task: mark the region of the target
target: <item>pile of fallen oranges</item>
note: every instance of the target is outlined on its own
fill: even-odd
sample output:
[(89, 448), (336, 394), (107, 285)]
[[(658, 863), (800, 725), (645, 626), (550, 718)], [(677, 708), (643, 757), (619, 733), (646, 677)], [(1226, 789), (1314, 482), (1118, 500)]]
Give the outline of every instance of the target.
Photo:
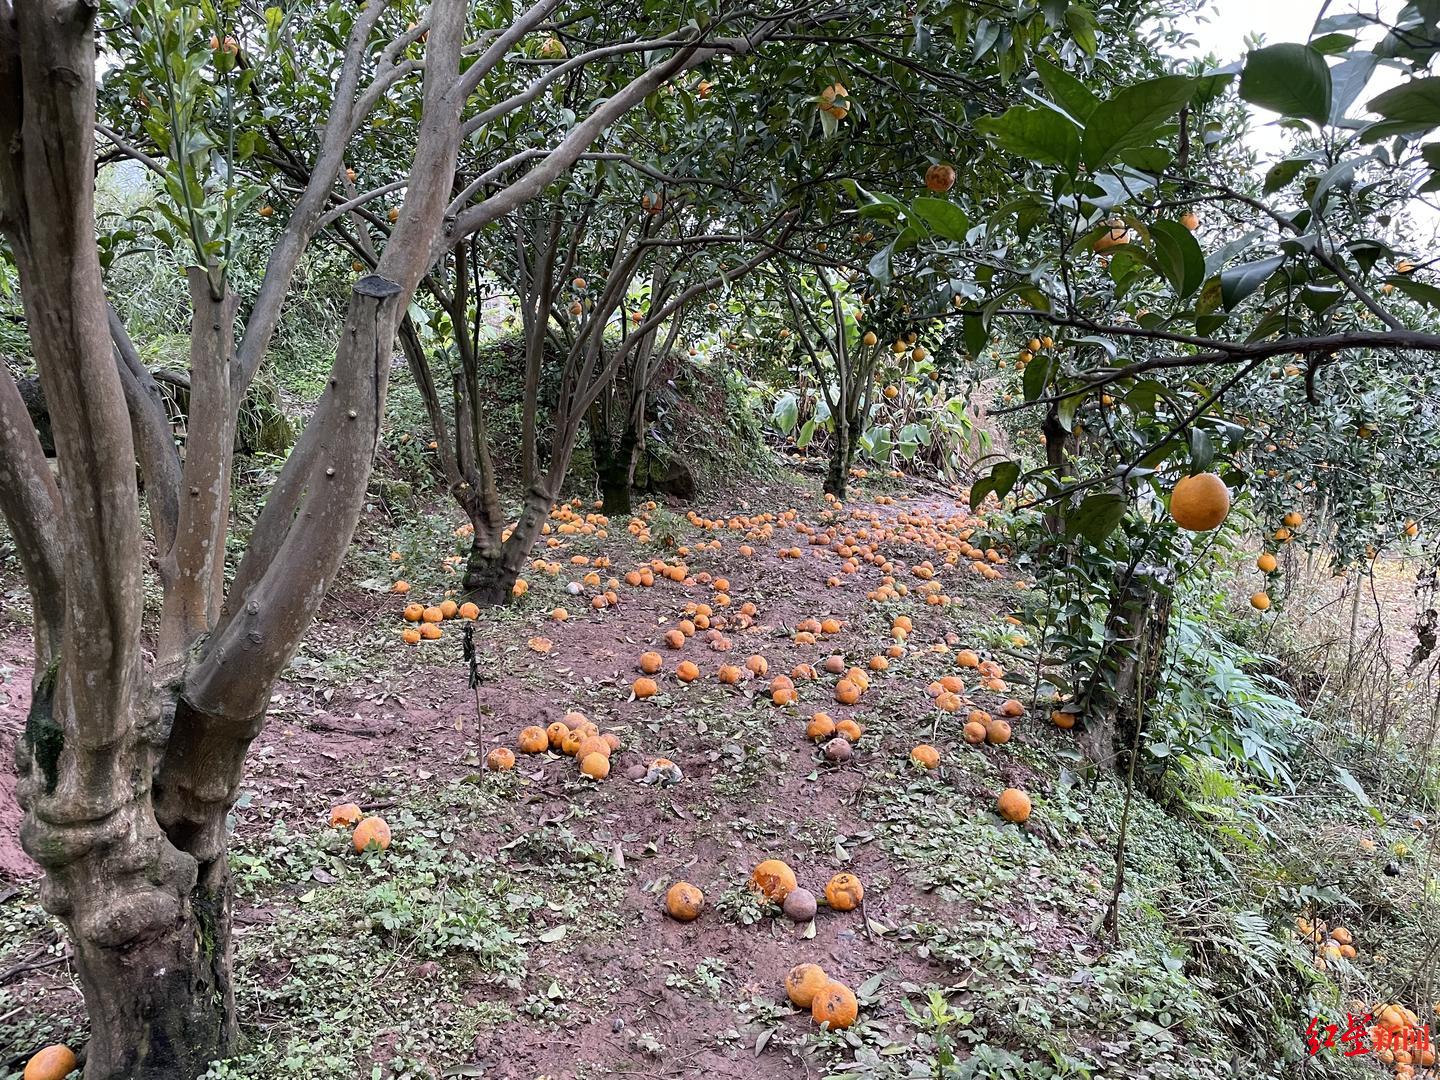
[[(516, 745), (520, 752), (531, 755), (553, 752), (574, 758), (581, 776), (597, 781), (606, 779), (610, 774), (611, 755), (622, 747), (622, 740), (613, 732), (603, 732), (580, 711), (571, 709), (561, 721), (555, 721), (544, 727), (533, 725), (524, 727), (518, 734)], [(516, 765), (516, 753), (506, 746), (496, 746), (487, 753), (485, 761), (487, 769), (497, 772), (511, 771)]]
[[(401, 631), (401, 639), (408, 644), (417, 644), (423, 640), (439, 640), (443, 635), (440, 623), (459, 617), (468, 621), (478, 617), (479, 609), (474, 603), (457, 604), (452, 598), (447, 597), (438, 604), (425, 605), (412, 601), (406, 603), (402, 611), (402, 617), (408, 625)], [(408, 582), (401, 580), (394, 583), (392, 591), (401, 595), (406, 595), (411, 591)]]

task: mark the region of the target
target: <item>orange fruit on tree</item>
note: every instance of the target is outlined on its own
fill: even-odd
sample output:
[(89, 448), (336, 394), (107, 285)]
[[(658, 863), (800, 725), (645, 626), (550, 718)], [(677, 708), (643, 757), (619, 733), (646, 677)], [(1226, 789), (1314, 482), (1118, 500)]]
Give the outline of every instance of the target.
[(751, 883), (754, 888), (767, 898), (777, 903), (782, 903), (787, 895), (797, 887), (797, 881), (794, 872), (784, 861), (776, 859), (767, 859), (754, 866), (751, 877)]
[(1283, 525), (1292, 529), (1300, 527), (1304, 523), (1304, 518), (1302, 514), (1296, 511), (1290, 511), (1285, 514), (1283, 518)]
[(1171, 516), (1181, 528), (1194, 532), (1203, 532), (1217, 527), (1228, 517), (1231, 501), (1230, 491), (1218, 475), (1207, 472), (1184, 477), (1172, 489), (1170, 507)]
[(656, 681), (648, 677), (641, 677), (636, 679), (632, 685), (632, 692), (637, 699), (646, 699), (655, 696), (658, 692)]
[(522, 752), (531, 754), (542, 753), (549, 749), (549, 738), (545, 729), (534, 725), (522, 729), (517, 740), (517, 745)]
[(362, 819), (362, 811), (356, 803), (343, 803), (335, 806), (330, 810), (329, 823), (331, 827), (351, 827)]
[(606, 754), (592, 752), (585, 755), (580, 761), (580, 772), (585, 776), (597, 780), (602, 780), (609, 776), (610, 768), (609, 758)]
[(64, 1044), (53, 1044), (43, 1048), (28, 1060), (23, 1072), (23, 1080), (62, 1080), (76, 1070), (78, 1066), (76, 1055)]
[(687, 881), (677, 881), (667, 890), (665, 904), (667, 913), (677, 921), (686, 922), (692, 921), (699, 916), (703, 908), (704, 900), (703, 892), (697, 887)]
[(939, 194), (949, 192), (954, 186), (957, 176), (955, 168), (947, 163), (938, 163), (930, 166), (925, 172), (925, 185), (928, 191)]
[(1250, 598), (1250, 603), (1252, 607), (1259, 611), (1266, 611), (1271, 607), (1272, 603), (1271, 599), (1266, 592), (1261, 591), (1253, 594)]
[(784, 981), (785, 989), (788, 997), (793, 1004), (801, 1008), (810, 1008), (817, 994), (832, 981), (818, 964), (806, 963), (793, 967), (787, 974)]
[(1024, 823), (1030, 815), (1032, 807), (1031, 801), (1027, 793), (1017, 788), (1007, 788), (1002, 792), (997, 801), (997, 811), (1004, 820), (1014, 823)]
[(391, 842), (391, 831), (384, 819), (378, 816), (370, 816), (362, 819), (356, 826), (352, 839), (355, 850), (363, 852), (372, 846), (382, 850), (388, 848)]
[(1258, 569), (1262, 572), (1267, 574), (1275, 572), (1278, 566), (1277, 558), (1271, 553), (1266, 552), (1258, 557), (1256, 563)]
[(824, 894), (827, 902), (832, 909), (839, 911), (851, 911), (859, 906), (864, 896), (864, 888), (858, 877), (849, 873), (840, 873), (833, 876), (825, 886)]
[(1099, 236), (1092, 245), (1092, 251), (1098, 254), (1106, 252), (1117, 246), (1127, 245), (1130, 241), (1130, 234), (1123, 218), (1115, 217), (1106, 221), (1106, 231)]
[(486, 767), (492, 771), (508, 771), (514, 768), (515, 762), (514, 753), (506, 747), (495, 747), (486, 755)]
[(858, 1002), (852, 990), (842, 983), (831, 981), (814, 995), (811, 1007), (812, 1016), (816, 1022), (829, 1025), (831, 1029), (845, 1029), (852, 1025), (858, 1017)]
[(933, 769), (938, 767), (940, 756), (939, 751), (933, 746), (926, 744), (920, 744), (911, 749), (910, 756), (911, 763), (926, 769)]

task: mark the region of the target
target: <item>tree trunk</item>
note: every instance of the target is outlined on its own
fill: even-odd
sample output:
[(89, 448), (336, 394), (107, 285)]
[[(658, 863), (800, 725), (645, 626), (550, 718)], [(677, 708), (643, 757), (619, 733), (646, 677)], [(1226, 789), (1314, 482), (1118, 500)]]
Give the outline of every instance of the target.
[(835, 415), (835, 434), (828, 468), (823, 488), (824, 492), (843, 502), (847, 495), (849, 471), (854, 451), (854, 424), (840, 415)]
[(117, 946), (92, 928), (108, 928), (113, 908), (102, 902), (81, 904), (74, 920), (68, 920), (91, 1027), (84, 1074), (90, 1080), (184, 1080), (202, 1075), (211, 1062), (229, 1055), (237, 1034), (230, 932), (233, 895), (228, 871), (221, 867), (215, 882), (198, 882), (189, 893), (156, 897), (175, 913), (167, 925), (140, 939)]
[(1085, 706), (1085, 728), (1078, 739), (1089, 760), (1106, 769), (1126, 769), (1146, 703), (1139, 698), (1141, 687), (1148, 698), (1156, 693), (1161, 680), (1172, 600), (1169, 569), (1140, 565), (1127, 580), (1117, 578), (1111, 596), (1105, 653), (1100, 660), (1110, 671), (1095, 671)]
[(529, 489), (518, 521), (507, 540), (498, 543), (499, 530), (477, 525), (463, 580), (464, 598), (481, 606), (500, 606), (508, 603), (517, 580), (549, 514), (554, 500), (537, 484)]
[[(66, 771), (65, 761), (83, 755), (84, 749), (66, 744), (66, 696), (56, 664), (40, 679), (16, 755), (20, 782), (18, 794), (28, 812), (20, 833), (24, 848), (47, 871), (40, 890), (43, 907), (66, 924), (90, 1022), (85, 1074), (89, 1080), (177, 1080), (201, 1076), (211, 1061), (227, 1056), (237, 1036), (231, 934), (232, 891), (225, 848), (224, 806), (217, 807), (218, 826), (207, 831), (211, 856), (202, 860), (173, 844), (152, 808), (147, 741), (176, 711), (176, 690), (171, 687), (153, 696), (154, 715), (132, 718), (136, 738), (89, 762), (86, 772), (134, 774), (135, 785), (105, 798), (107, 784), (97, 776), (76, 776)], [(84, 795), (78, 805), (70, 789), (77, 784)]]
[(632, 477), (637, 457), (638, 445), (634, 428), (628, 424), (617, 447), (612, 446), (607, 436), (595, 441), (595, 467), (603, 501), (602, 512), (610, 516), (629, 515), (632, 511)]
[[(1073, 475), (1073, 462), (1071, 456), (1074, 440), (1070, 432), (1066, 430), (1060, 421), (1058, 406), (1052, 403), (1042, 427), (1047, 461), (1053, 481), (1060, 486)], [(1065, 507), (1064, 502), (1057, 501), (1052, 503), (1046, 514), (1046, 527), (1052, 544), (1060, 544), (1063, 534)]]

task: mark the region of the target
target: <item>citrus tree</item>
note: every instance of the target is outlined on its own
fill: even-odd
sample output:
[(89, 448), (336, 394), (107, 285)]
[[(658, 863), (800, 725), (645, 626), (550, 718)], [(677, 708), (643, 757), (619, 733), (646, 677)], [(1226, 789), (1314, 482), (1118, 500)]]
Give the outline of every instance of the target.
[[(1421, 485), (1378, 481), (1398, 464), (1433, 471), (1433, 441), (1423, 423), (1436, 409), (1428, 356), (1440, 346), (1427, 309), (1439, 298), (1425, 259), (1409, 248), (1402, 217), (1406, 200), (1433, 182), (1424, 140), (1440, 119), (1427, 107), (1435, 12), (1411, 4), (1378, 43), (1356, 36), (1373, 22), (1347, 16), (1320, 20), (1311, 43), (1260, 47), (1232, 70), (1184, 66), (1139, 80), (1040, 55), (1024, 75), (1029, 99), (976, 122), (989, 144), (976, 165), (997, 157), (1015, 181), (1011, 199), (978, 207), (964, 237), (929, 221), (927, 201), (861, 191), (862, 207), (888, 225), (894, 249), (947, 268), (916, 317), (958, 320), (971, 364), (1014, 402), (1000, 406), (1014, 450), (975, 478), (972, 504), (992, 498), (1049, 509), (1048, 544), (1061, 572), (1084, 585), (1079, 617), (1041, 649), (1060, 649), (1093, 669), (1072, 691), (1082, 712), (1110, 713), (1120, 664), (1133, 691), (1135, 615), (1169, 594), (1211, 541), (1194, 539), (1226, 522), (1234, 493), (1247, 493), (1271, 545), (1292, 541), (1302, 504), (1322, 501), (1343, 537), (1336, 545), (1343, 559), (1373, 548), (1376, 536), (1417, 536), (1431, 511)], [(1294, 135), (1294, 150), (1249, 180), (1240, 101), (1279, 113)], [(1378, 95), (1366, 89), (1382, 61), (1410, 70), (1402, 85)], [(1263, 579), (1251, 602), (1264, 611), (1273, 601)], [(1084, 614), (1093, 602), (1111, 613), (1099, 621)], [(1115, 731), (1122, 752), (1134, 741), (1124, 728)], [(1099, 725), (1106, 759), (1112, 730)]]
[[(549, 86), (530, 64), (529, 39), (562, 15), (560, 0), (540, 0), (523, 11), (475, 11), (457, 0), (438, 0), (422, 9), (388, 4), (269, 7), (145, 2), (107, 8), (105, 109), (97, 115), (95, 7), (60, 1), (0, 5), (0, 223), (17, 269), (31, 350), (49, 403), (59, 469), (52, 473), (8, 369), (0, 379), (0, 500), (32, 593), (36, 657), (33, 702), (18, 753), (23, 845), (45, 872), (41, 902), (67, 926), (90, 1015), (89, 1077), (196, 1077), (230, 1045), (236, 1031), (226, 819), (274, 687), (338, 569), (363, 506), (382, 415), (394, 338), (415, 291), (441, 253), (530, 200), (575, 163), (602, 130), (671, 78), (721, 52), (746, 52), (784, 21), (746, 14), (702, 25), (653, 6), (675, 29), (614, 46), (655, 60), (526, 159), (519, 175), (479, 203), (454, 183), (461, 140), (523, 110)], [(323, 228), (364, 212), (380, 193), (356, 190), (356, 137), (402, 128), (386, 195), (403, 191), (372, 236), (373, 270), (355, 281), (328, 385), (271, 491), (228, 582), (225, 563), (236, 408), (268, 349), (302, 255)], [(190, 422), (183, 463), (145, 367), (107, 299), (104, 256), (113, 238), (97, 231), (94, 208), (97, 135), (109, 160), (132, 160), (155, 180), (155, 237), (185, 255), (191, 301)], [(230, 288), (236, 219), (252, 212), (275, 228), (260, 284), (244, 298)], [(142, 473), (163, 603), (157, 628), (142, 619), (142, 579), (148, 569), (135, 463)]]

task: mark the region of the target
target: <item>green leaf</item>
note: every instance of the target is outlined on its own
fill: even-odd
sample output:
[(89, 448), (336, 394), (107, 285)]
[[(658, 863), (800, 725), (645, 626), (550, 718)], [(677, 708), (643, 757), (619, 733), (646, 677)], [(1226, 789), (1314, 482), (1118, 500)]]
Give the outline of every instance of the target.
[(1277, 163), (1267, 172), (1264, 184), (1264, 194), (1272, 194), (1286, 186), (1303, 170), (1314, 164), (1315, 159), (1312, 155), (1284, 159)]
[(879, 286), (883, 287), (889, 284), (891, 275), (891, 258), (894, 246), (894, 242), (879, 250), (870, 260), (867, 267), (868, 274)]
[(1003, 500), (1010, 492), (1019, 478), (1020, 472), (1020, 467), (1018, 463), (1013, 461), (1002, 461), (993, 467), (990, 475), (995, 485), (994, 489), (997, 498)]
[(1440, 308), (1440, 288), (1418, 281), (1407, 275), (1396, 275), (1388, 278), (1387, 282), (1392, 285), (1403, 294), (1430, 308)]
[(1034, 358), (1025, 368), (1022, 381), (1024, 401), (1032, 402), (1042, 396), (1049, 377), (1053, 360), (1053, 356), (1048, 354)]
[(1078, 78), (1042, 57), (1036, 56), (1034, 63), (1042, 83), (1058, 106), (1081, 124), (1086, 122), (1099, 104), (1099, 98)]
[(1341, 766), (1335, 765), (1336, 777), (1339, 783), (1354, 797), (1361, 807), (1366, 809), (1377, 823), (1383, 822), (1383, 815), (1370, 798), (1364, 788), (1349, 770)]
[(1189, 433), (1191, 473), (1206, 472), (1214, 461), (1214, 445), (1207, 432), (1197, 426), (1192, 426)]
[(1163, 172), (1172, 160), (1174, 156), (1167, 147), (1160, 146), (1126, 148), (1119, 152), (1119, 159), (1133, 168), (1144, 172), (1157, 174)]
[(1092, 56), (1098, 51), (1097, 24), (1095, 15), (1085, 6), (1072, 3), (1066, 8), (1065, 17), (1067, 28), (1073, 41), (1086, 53)]
[(994, 493), (997, 499), (1003, 500), (1013, 488), (1020, 475), (1020, 465), (1016, 462), (1007, 460), (995, 464), (988, 475), (977, 480), (971, 487), (970, 502), (972, 509), (978, 509), (987, 495)]
[(772, 410), (772, 419), (780, 430), (786, 434), (793, 431), (798, 418), (798, 403), (795, 393), (787, 391), (779, 396), (776, 400)]
[(959, 243), (964, 243), (969, 227), (969, 222), (964, 212), (952, 202), (944, 199), (929, 197), (916, 198), (912, 206), (912, 213), (926, 224), (932, 232), (941, 237)]
[(814, 418), (808, 420), (802, 425), (800, 430), (796, 437), (795, 447), (802, 449), (808, 446), (812, 440), (817, 426), (816, 421)]
[(983, 320), (979, 315), (963, 315), (964, 339), (966, 352), (972, 360), (979, 358), (989, 344), (989, 335)]
[(1093, 544), (1099, 545), (1107, 539), (1123, 519), (1127, 504), (1123, 495), (1113, 492), (1104, 492), (1087, 496), (1079, 507), (1067, 514), (1066, 531), (1068, 536), (1082, 536)]
[(1121, 150), (1142, 145), (1154, 136), (1156, 130), (1188, 103), (1196, 88), (1195, 80), (1173, 74), (1123, 88), (1096, 108), (1086, 124), (1082, 145), (1082, 157), (1088, 168), (1097, 169), (1114, 160)]
[(1374, 98), (1366, 106), (1367, 110), (1383, 117), (1387, 120), (1432, 127), (1440, 124), (1440, 76), (1413, 79)]
[(1205, 278), (1205, 261), (1203, 252), (1191, 231), (1178, 222), (1161, 219), (1150, 226), (1158, 266), (1179, 297), (1187, 298), (1200, 288)]
[(1233, 309), (1255, 291), (1279, 269), (1284, 260), (1284, 255), (1277, 255), (1266, 259), (1240, 264), (1225, 270), (1220, 275), (1220, 287), (1223, 305), (1227, 311)]
[(1332, 92), (1330, 71), (1322, 54), (1309, 46), (1296, 43), (1283, 43), (1253, 51), (1248, 55), (1241, 76), (1240, 95), (1245, 100), (1285, 116), (1308, 119), (1323, 125), (1329, 118)]
[[(1337, 125), (1344, 121), (1347, 113), (1369, 82), (1380, 60), (1372, 51), (1356, 55), (1331, 68), (1332, 94), (1331, 110), (1329, 120), (1332, 125)], [(1313, 40), (1310, 46), (1319, 49), (1319, 43)]]
[(976, 123), (977, 130), (989, 136), (1003, 148), (1013, 154), (1043, 163), (1059, 165), (1074, 173), (1080, 154), (1080, 135), (1075, 125), (1053, 110), (1016, 105), (1001, 115), (981, 117)]

